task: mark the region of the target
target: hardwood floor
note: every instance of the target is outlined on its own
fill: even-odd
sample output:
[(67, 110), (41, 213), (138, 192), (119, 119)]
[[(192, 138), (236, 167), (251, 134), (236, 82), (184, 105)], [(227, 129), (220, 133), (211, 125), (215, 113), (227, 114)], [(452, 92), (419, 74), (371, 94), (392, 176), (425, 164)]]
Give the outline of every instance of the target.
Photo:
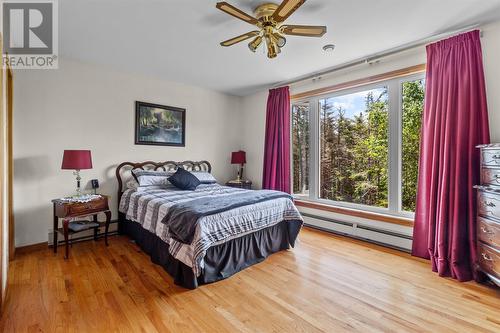
[(124, 236), (110, 237), (110, 246), (106, 248), (103, 241), (74, 244), (69, 261), (63, 261), (61, 250), (56, 257), (47, 249), (19, 254), (11, 264), (7, 298), (0, 327), (5, 332), (106, 332), (110, 331), (135, 332), (392, 332), (500, 332), (500, 292), (496, 289), (474, 283), (461, 283), (439, 277), (430, 271), (428, 263), (396, 251), (305, 228), (300, 234), (300, 242), (295, 249), (272, 255), (264, 262), (249, 268), (228, 279), (193, 290), (186, 290), (174, 285), (169, 275), (162, 268), (151, 263), (148, 257)]

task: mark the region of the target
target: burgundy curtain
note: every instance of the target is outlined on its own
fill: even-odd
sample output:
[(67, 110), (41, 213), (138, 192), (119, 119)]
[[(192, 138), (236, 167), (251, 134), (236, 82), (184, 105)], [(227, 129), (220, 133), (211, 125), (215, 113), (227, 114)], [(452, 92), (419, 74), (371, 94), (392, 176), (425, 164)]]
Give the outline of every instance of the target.
[(289, 87), (283, 87), (275, 89), (270, 89), (267, 104), (266, 124), (263, 173), (263, 188), (277, 190), (290, 193), (290, 106)]
[(438, 272), (440, 276), (450, 276), (461, 281), (466, 281), (476, 277), (474, 266), (477, 257), (476, 246), (476, 202), (474, 185), (479, 183), (480, 159), (476, 145), (490, 142), (485, 87), (479, 31), (472, 31), (427, 46), (427, 62), (426, 89), (421, 141), (417, 202), (415, 218), (412, 255), (431, 259), (433, 271)]

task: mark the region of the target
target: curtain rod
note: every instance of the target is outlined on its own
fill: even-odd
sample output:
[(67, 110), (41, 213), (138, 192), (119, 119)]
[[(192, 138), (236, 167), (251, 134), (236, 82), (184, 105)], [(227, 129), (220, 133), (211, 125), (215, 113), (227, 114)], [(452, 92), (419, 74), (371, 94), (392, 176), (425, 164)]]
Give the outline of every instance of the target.
[(412, 42), (401, 45), (381, 52), (375, 53), (366, 57), (360, 58), (313, 73), (304, 75), (288, 81), (282, 81), (271, 86), (275, 88), (287, 85), (291, 85), (297, 83), (320, 76), (363, 64), (370, 63), (385, 57), (406, 51), (455, 35), (461, 33), (475, 29), (479, 27), (479, 23), (474, 25), (468, 26), (455, 30), (431, 36)]

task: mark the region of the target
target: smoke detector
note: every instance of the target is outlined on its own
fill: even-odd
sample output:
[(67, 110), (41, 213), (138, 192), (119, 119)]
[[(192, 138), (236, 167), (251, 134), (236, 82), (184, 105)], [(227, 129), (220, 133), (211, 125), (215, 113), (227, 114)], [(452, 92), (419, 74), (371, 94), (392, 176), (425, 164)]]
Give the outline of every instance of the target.
[(335, 48), (335, 45), (333, 44), (327, 44), (322, 47), (323, 51), (328, 52), (333, 52)]

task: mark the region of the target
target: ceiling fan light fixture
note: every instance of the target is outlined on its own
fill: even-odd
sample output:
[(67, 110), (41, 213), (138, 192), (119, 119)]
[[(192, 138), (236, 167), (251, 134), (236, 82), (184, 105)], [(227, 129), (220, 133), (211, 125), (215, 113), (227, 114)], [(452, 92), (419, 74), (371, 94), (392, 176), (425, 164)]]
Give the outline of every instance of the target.
[(285, 46), (287, 41), (285, 37), (279, 33), (278, 32), (274, 32), (276, 33), (273, 33), (273, 37), (278, 47), (281, 48)]
[(271, 59), (276, 57), (278, 53), (282, 52), (281, 51), (277, 44), (275, 42), (270, 36), (266, 36), (266, 41), (268, 53), (267, 54), (268, 58), (270, 58)]
[(262, 42), (262, 36), (259, 35), (248, 44), (249, 49), (253, 52), (257, 52), (256, 51), (261, 44)]
[(256, 7), (253, 16), (248, 14), (224, 1), (217, 2), (216, 8), (232, 16), (257, 27), (257, 29), (221, 42), (221, 46), (228, 47), (249, 39), (254, 38), (248, 45), (249, 49), (254, 53), (263, 41), (266, 43), (267, 53), (268, 58), (275, 58), (280, 52), (287, 42), (286, 36), (322, 37), (326, 33), (327, 27), (323, 26), (284, 24), (284, 21), (298, 9), (307, 0), (282, 0), (280, 5), (272, 3), (264, 3)]

